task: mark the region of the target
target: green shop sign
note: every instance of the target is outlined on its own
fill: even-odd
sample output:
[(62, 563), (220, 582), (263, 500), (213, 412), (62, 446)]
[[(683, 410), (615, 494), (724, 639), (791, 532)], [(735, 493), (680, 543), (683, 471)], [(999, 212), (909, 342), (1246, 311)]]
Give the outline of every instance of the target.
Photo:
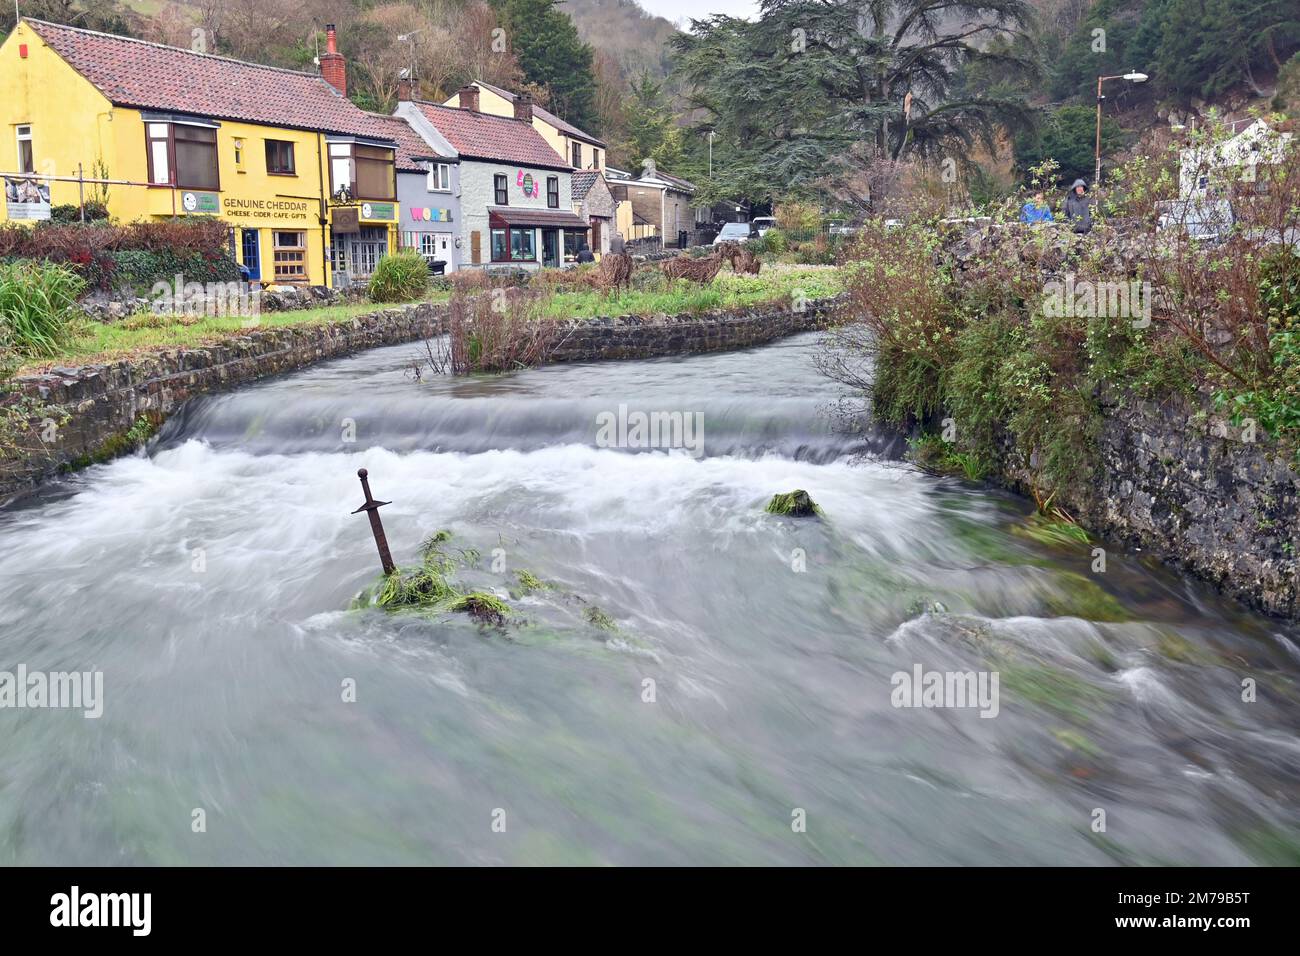
[(363, 203), (361, 207), (361, 218), (367, 220), (379, 220), (390, 221), (396, 219), (396, 208), (394, 203), (377, 203)]
[(219, 198), (217, 193), (186, 191), (181, 194), (181, 207), (186, 214), (194, 214), (217, 215), (220, 210)]

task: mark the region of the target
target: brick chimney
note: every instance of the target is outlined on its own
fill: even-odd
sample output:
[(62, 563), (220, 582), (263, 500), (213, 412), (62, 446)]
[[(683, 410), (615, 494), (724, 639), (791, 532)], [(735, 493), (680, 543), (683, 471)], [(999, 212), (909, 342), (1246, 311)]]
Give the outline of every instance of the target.
[(337, 51), (337, 41), (335, 25), (331, 23), (326, 25), (326, 33), (327, 51), (320, 56), (320, 68), (322, 77), (346, 96), (347, 92), (347, 78), (346, 59)]
[(522, 92), (516, 95), (513, 105), (515, 118), (531, 125), (533, 117), (533, 98), (531, 93)]
[(398, 80), (397, 89), (397, 98), (399, 102), (410, 102), (413, 98), (413, 84), (411, 80), (407, 78), (402, 78)]
[(479, 89), (471, 84), (464, 87), (458, 91), (458, 103), (460, 108), (475, 112), (479, 112)]

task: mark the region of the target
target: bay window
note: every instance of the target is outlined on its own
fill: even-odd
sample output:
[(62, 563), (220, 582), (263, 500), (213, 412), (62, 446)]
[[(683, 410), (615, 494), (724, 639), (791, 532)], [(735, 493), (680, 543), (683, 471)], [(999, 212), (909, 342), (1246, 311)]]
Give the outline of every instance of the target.
[(193, 189), (215, 190), (220, 189), (217, 144), (217, 131), (215, 127), (171, 121), (163, 122), (148, 121), (146, 125), (147, 153), (150, 183)]
[(329, 152), (331, 176), (331, 192), (336, 195), (345, 187), (353, 199), (379, 200), (392, 200), (396, 199), (394, 154), (392, 149), (349, 142), (329, 144)]
[(513, 227), (506, 229), (491, 229), (491, 249), (493, 262), (505, 262), (536, 261), (535, 242), (535, 230), (530, 227)]

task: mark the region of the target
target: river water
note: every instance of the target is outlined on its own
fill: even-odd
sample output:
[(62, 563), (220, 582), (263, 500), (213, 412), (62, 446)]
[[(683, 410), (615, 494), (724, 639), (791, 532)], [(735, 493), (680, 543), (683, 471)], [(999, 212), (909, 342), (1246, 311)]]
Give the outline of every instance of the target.
[[(0, 708), (0, 864), (1235, 864), (1295, 862), (1300, 854), (1300, 635), (1106, 543), (1106, 571), (1094, 573), (1091, 546), (1043, 544), (1025, 534), (1026, 503), (951, 479), (935, 479), (881, 453), (888, 442), (841, 434), (828, 411), (840, 393), (811, 366), (815, 337), (801, 336), (752, 351), (677, 359), (544, 368), (480, 381), (409, 375), (414, 346), (381, 349), (189, 404), (144, 453), (92, 468), (0, 513), (0, 670), (102, 672), (102, 717), (67, 709)], [(515, 623), (494, 629), (464, 617), (348, 609), (379, 570), (355, 471), (367, 467), (397, 562), (411, 564), (424, 537), (449, 528), (461, 586), (494, 590), (511, 604)], [(703, 452), (598, 448), (597, 415), (643, 411), (702, 413)], [(999, 674), (997, 707), (893, 707), (894, 675), (921, 671)], [(806, 488), (825, 512), (820, 520), (765, 515), (772, 493)], [(519, 569), (550, 583), (547, 591), (521, 592)]]

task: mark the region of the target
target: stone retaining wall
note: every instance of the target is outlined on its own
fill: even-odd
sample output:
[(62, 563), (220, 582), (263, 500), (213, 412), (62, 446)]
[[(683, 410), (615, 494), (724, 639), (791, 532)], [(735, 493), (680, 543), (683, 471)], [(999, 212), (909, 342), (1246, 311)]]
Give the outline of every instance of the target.
[(364, 349), (412, 341), (445, 331), (447, 305), (423, 303), (378, 311), (328, 325), (257, 329), (215, 345), (161, 351), (143, 358), (75, 368), (54, 368), (43, 374), (14, 379), (18, 391), (65, 410), (66, 422), (47, 421), (42, 441), (37, 441), (21, 456), (0, 461), (0, 500), (28, 491), (53, 475), (131, 450), (135, 438), (154, 429), (189, 397), (285, 372)]
[[(1086, 498), (1060, 502), (1084, 527), (1135, 552), (1139, 550), (1191, 573), (1251, 607), (1284, 618), (1300, 621), (1300, 474), (1262, 431), (1243, 431), (1209, 412), (1209, 404), (1181, 398), (1160, 405), (1116, 393), (1103, 395), (1103, 425), (1098, 439), (1099, 461), (1094, 484)], [(1007, 484), (1024, 492), (1029, 477), (1003, 461), (1002, 472)]]
[(830, 324), (839, 299), (809, 302), (800, 311), (764, 309), (671, 316), (626, 316), (580, 320), (563, 324), (549, 356), (550, 362), (573, 362), (641, 358), (731, 350), (756, 346), (801, 332), (825, 328)]

